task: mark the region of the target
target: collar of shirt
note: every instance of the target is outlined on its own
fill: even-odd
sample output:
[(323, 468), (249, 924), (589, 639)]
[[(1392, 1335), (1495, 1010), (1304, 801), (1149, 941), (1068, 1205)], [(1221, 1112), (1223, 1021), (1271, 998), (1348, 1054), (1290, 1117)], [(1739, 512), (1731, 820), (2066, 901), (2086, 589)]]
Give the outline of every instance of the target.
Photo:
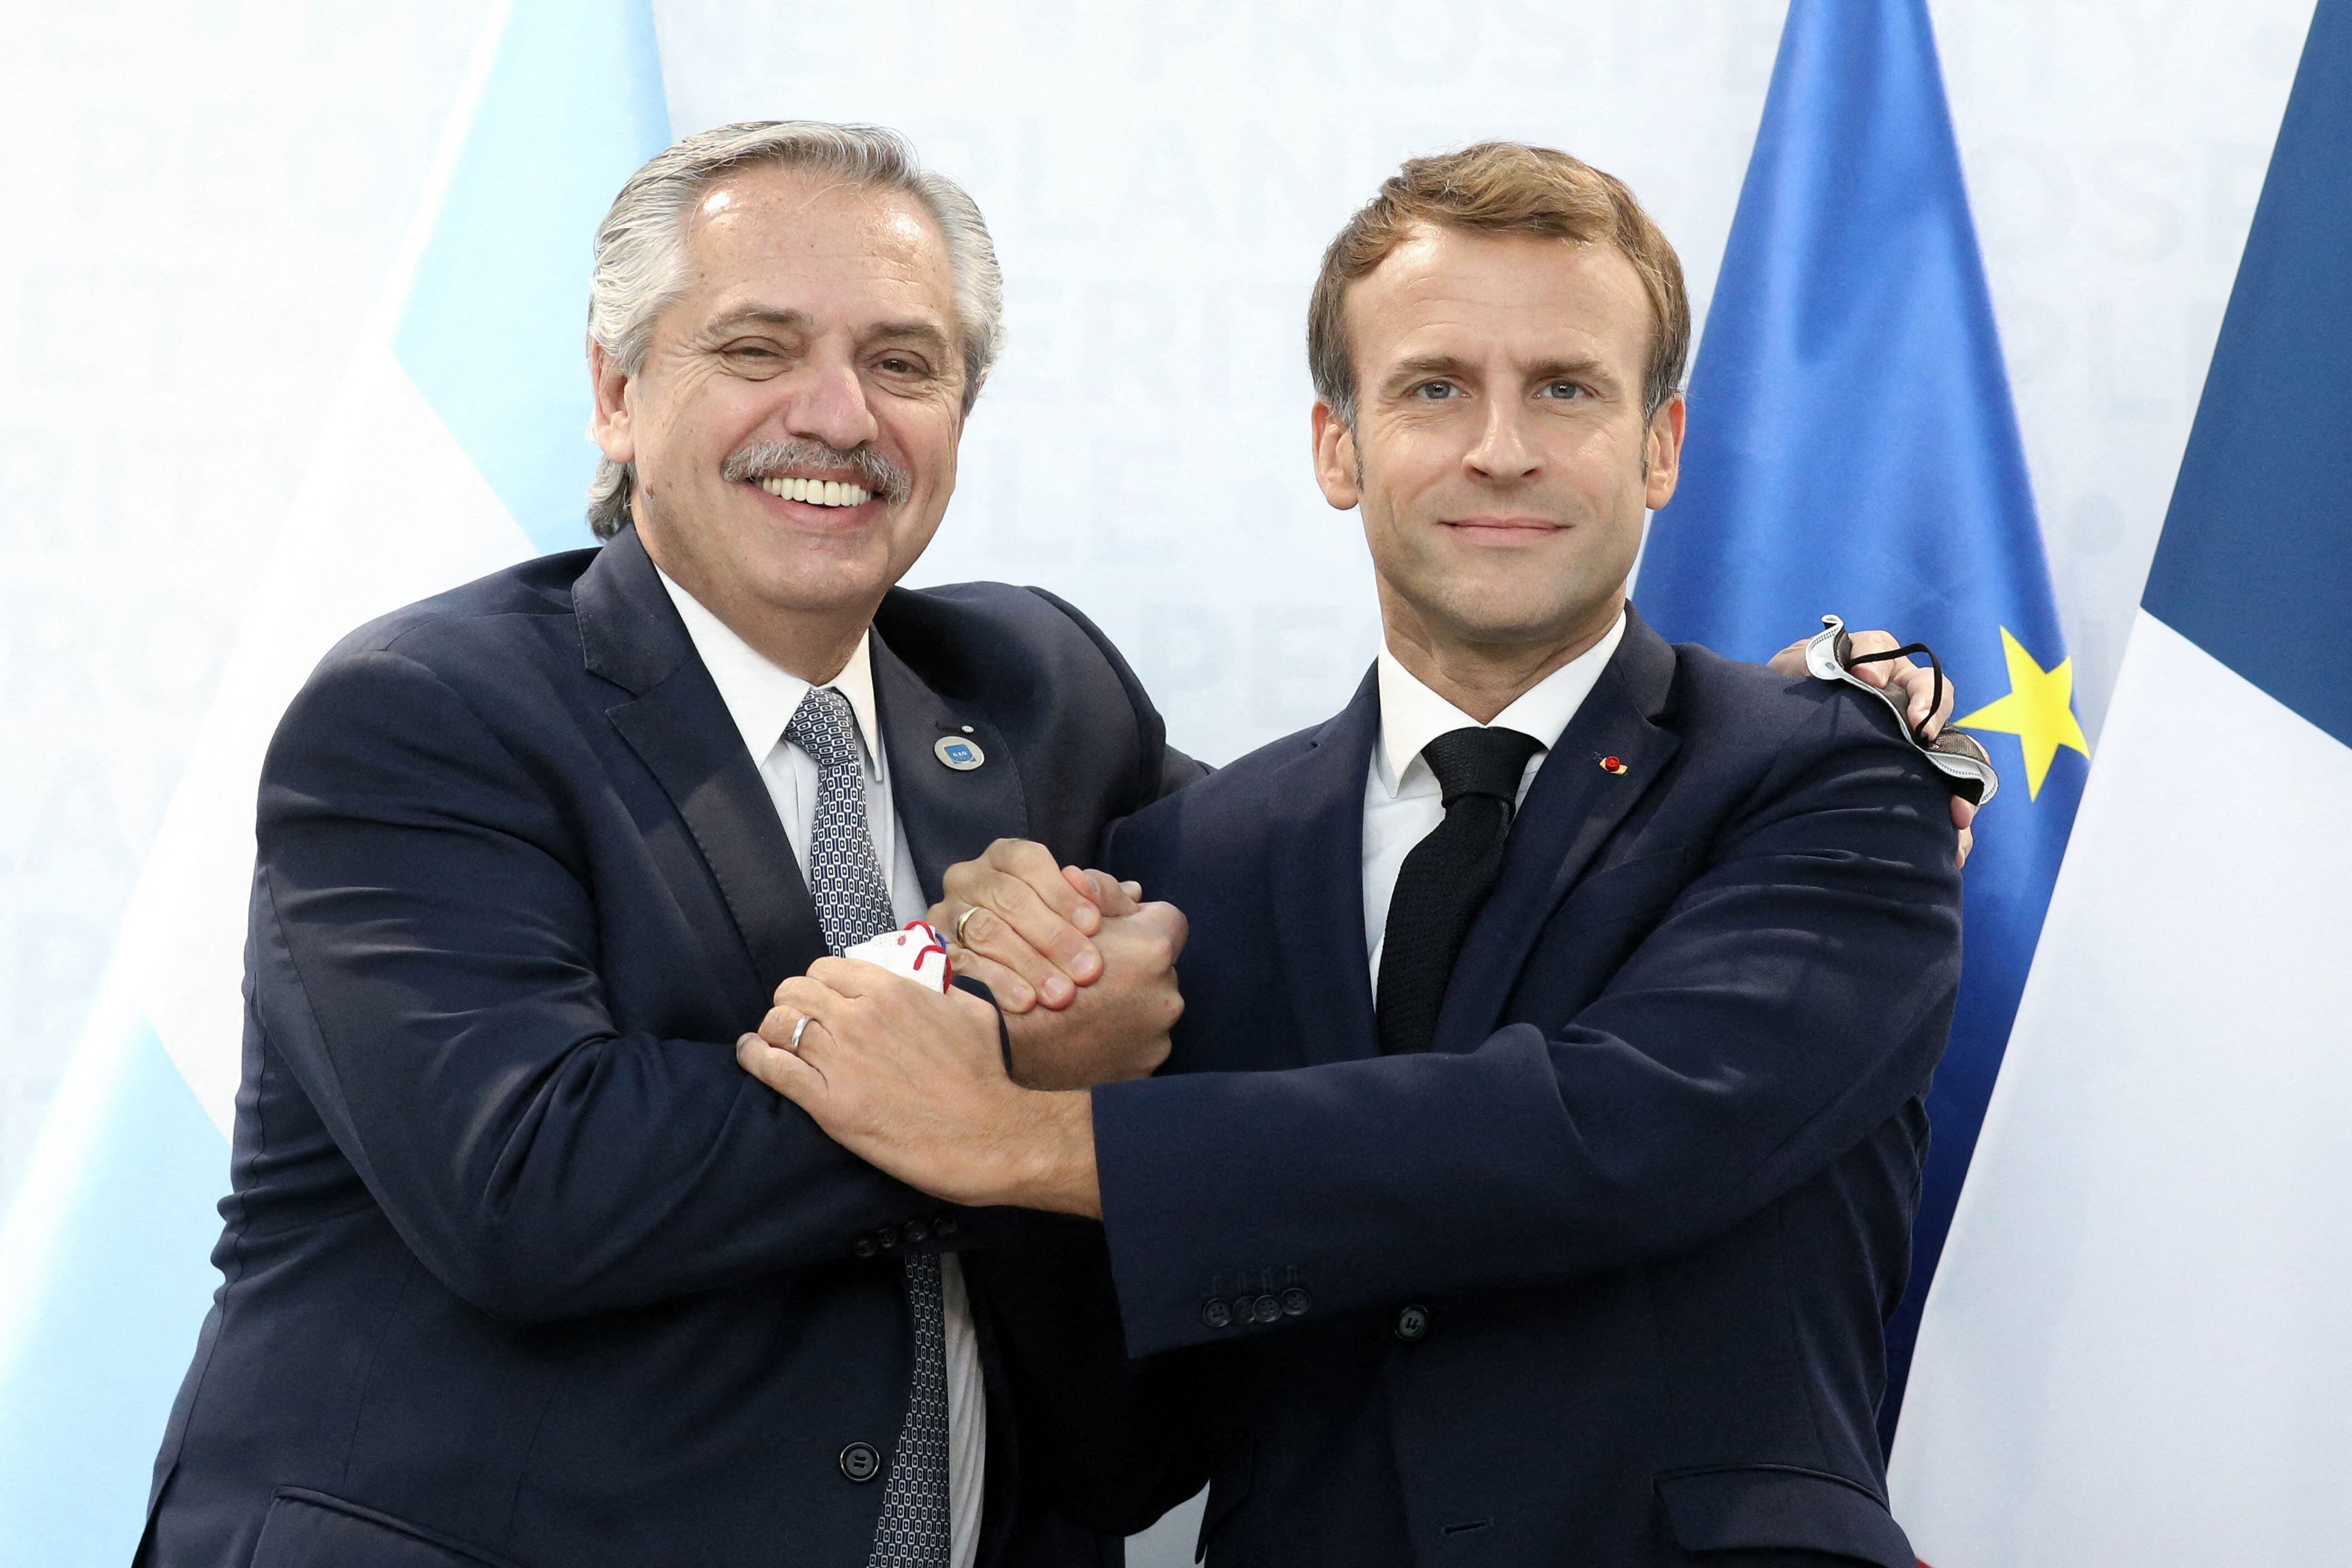
[[(1378, 656), (1378, 685), (1381, 711), (1381, 742), (1372, 755), (1375, 779), (1388, 796), (1437, 788), (1421, 752), (1431, 740), (1458, 727), (1481, 727), (1477, 722), (1409, 673), (1383, 643)], [(1496, 716), (1492, 726), (1513, 729), (1537, 739), (1541, 748), (1529, 764), (1530, 773), (1567, 727), (1622, 641), (1626, 623), (1622, 611), (1610, 630), (1595, 645), (1542, 679)]]
[[(780, 740), (813, 684), (774, 664), (657, 568), (657, 573), (756, 765), (763, 762)], [(870, 629), (860, 639), (841, 672), (829, 684), (848, 699), (859, 734), (860, 747), (870, 779), (879, 783), (887, 778), (887, 762), (879, 737), (869, 645)]]

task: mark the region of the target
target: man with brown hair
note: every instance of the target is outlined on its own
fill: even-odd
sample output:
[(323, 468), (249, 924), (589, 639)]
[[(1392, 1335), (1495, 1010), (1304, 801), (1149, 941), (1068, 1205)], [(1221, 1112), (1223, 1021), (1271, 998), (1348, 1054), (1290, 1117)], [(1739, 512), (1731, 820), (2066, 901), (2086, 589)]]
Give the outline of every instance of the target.
[[(1626, 601), (1645, 515), (1673, 497), (1683, 436), (1687, 311), (1675, 252), (1621, 183), (1551, 150), (1491, 142), (1404, 165), (1329, 247), (1310, 316), (1316, 475), (1332, 506), (1360, 508), (1377, 577), (1386, 644), (1353, 701), (1330, 722), (1272, 744), (1114, 828), (1106, 864), (1191, 916), (1172, 1057), (1159, 1078), (1061, 1092), (1022, 1087), (940, 998), (836, 963), (789, 983), (740, 1058), (855, 1152), (940, 1197), (1101, 1217), (1128, 1349), (1160, 1358), (1166, 1425), (1097, 1448), (1104, 1517), (1123, 1525), (1211, 1478), (1203, 1544), (1212, 1564), (1913, 1564), (1887, 1507), (1873, 1418), (1884, 1379), (1881, 1324), (1902, 1288), (1927, 1128), (1921, 1099), (1944, 1042), (1959, 969), (1958, 848), (1942, 781), (1882, 704), (1658, 638)], [(1003, 845), (945, 879), (967, 971), (1032, 962), (1013, 936), (1069, 887), (1040, 852)]]

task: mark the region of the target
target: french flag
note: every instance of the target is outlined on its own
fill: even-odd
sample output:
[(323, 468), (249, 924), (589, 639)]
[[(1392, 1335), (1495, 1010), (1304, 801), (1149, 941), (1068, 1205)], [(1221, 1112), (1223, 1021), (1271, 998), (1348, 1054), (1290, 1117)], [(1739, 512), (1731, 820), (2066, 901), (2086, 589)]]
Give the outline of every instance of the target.
[(2345, 1561), (2352, 1544), (2352, 2), (2319, 0), (2167, 519), (1971, 1171), (1927, 1307), (1891, 1470), (1895, 1509), (1923, 1558), (1937, 1568), (2154, 1568)]

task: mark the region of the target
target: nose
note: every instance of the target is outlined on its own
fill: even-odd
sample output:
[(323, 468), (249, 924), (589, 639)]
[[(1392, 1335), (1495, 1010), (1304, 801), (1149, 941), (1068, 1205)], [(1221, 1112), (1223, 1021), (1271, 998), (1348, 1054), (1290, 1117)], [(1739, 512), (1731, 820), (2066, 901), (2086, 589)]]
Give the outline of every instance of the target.
[(877, 438), (879, 427), (866, 396), (865, 385), (848, 354), (816, 354), (803, 369), (782, 417), (790, 434), (819, 440), (841, 450), (854, 449)]
[(1529, 437), (1525, 423), (1529, 414), (1518, 399), (1496, 399), (1487, 406), (1475, 441), (1465, 456), (1465, 465), (1473, 476), (1502, 484), (1512, 484), (1530, 477), (1541, 464), (1538, 446)]

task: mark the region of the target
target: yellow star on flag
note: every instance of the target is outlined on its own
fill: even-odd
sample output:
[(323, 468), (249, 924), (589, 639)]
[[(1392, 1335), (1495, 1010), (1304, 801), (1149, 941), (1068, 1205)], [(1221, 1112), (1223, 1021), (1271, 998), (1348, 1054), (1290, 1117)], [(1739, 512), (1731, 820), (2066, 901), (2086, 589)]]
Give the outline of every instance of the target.
[(2088, 742), (2071, 707), (2072, 685), (2071, 659), (2063, 659), (2052, 669), (2043, 671), (2005, 626), (2000, 632), (2011, 685), (2010, 694), (1955, 722), (1958, 727), (2018, 735), (2021, 741), (2030, 799), (2036, 799), (2060, 746), (2069, 747), (2089, 757)]

